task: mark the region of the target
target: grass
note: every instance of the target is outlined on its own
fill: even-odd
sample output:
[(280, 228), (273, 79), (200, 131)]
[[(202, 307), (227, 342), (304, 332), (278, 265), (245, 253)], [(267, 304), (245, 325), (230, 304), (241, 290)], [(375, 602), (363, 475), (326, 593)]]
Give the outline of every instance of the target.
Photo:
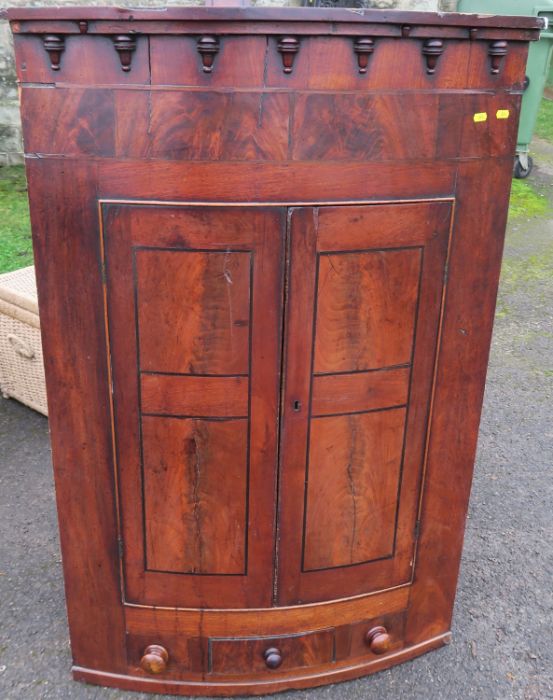
[(0, 168), (0, 273), (15, 270), (33, 264), (33, 258), (26, 179), (23, 166), (5, 166)]
[(535, 132), (538, 137), (553, 142), (553, 100), (543, 99), (540, 108), (538, 115)]
[(509, 220), (523, 217), (528, 218), (547, 215), (549, 211), (549, 204), (547, 198), (543, 195), (535, 191), (531, 184), (524, 180), (513, 179), (509, 207)]
[[(537, 284), (545, 284), (550, 283), (553, 275), (553, 240), (550, 240), (539, 253), (518, 257), (505, 256), (502, 265), (502, 285), (505, 290), (514, 290), (522, 285), (526, 287)], [(510, 220), (521, 218), (527, 219), (551, 215), (551, 204), (545, 195), (535, 190), (531, 183), (526, 180), (519, 180), (513, 179), (509, 209)], [(508, 306), (500, 304), (498, 308), (498, 317), (506, 316), (509, 312)]]

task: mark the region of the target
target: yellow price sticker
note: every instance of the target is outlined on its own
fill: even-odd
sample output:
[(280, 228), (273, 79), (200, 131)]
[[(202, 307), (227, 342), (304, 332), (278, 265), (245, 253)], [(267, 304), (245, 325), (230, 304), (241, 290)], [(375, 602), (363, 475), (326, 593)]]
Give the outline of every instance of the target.
[(488, 117), (487, 113), (485, 112), (481, 112), (479, 113), (475, 113), (473, 117), (474, 122), (477, 123), (482, 122), (486, 122)]
[(501, 109), (496, 111), (496, 118), (499, 119), (508, 119), (510, 115), (510, 110), (506, 109)]

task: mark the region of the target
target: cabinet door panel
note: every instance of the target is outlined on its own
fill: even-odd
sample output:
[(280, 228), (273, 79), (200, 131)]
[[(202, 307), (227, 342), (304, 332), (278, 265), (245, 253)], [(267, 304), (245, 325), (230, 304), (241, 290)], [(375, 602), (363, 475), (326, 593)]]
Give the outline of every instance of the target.
[(169, 571), (193, 574), (243, 574), (245, 567), (247, 472), (247, 420), (213, 421), (206, 420), (142, 417), (142, 439), (144, 478), (146, 568), (151, 571)]
[(316, 311), (317, 329), (315, 336), (314, 371), (316, 375), (341, 372), (352, 372), (408, 364), (411, 355), (420, 269), (420, 249), (365, 251), (319, 255)]
[(451, 201), (293, 209), (291, 218), (289, 282), (281, 454), (278, 603), (293, 604), (355, 595), (408, 583), (411, 579), (417, 517), (441, 313), (452, 210)]
[[(250, 309), (250, 253), (244, 252), (204, 251), (200, 252), (146, 249), (135, 251), (138, 326), (141, 370), (177, 373), (248, 374), (249, 315)], [(177, 313), (184, 300), (186, 304), (186, 313)]]
[(106, 304), (113, 389), (113, 416), (123, 548), (125, 600), (141, 604), (189, 607), (242, 607), (270, 605), (272, 600), (273, 563), (274, 513), (279, 366), (285, 212), (282, 208), (105, 203), (103, 207), (104, 252), (106, 269)]
[(312, 419), (309, 443), (309, 475), (307, 487), (303, 570), (307, 571), (358, 564), (391, 556), (394, 542), (395, 515), (405, 420), (405, 408), (400, 408)]

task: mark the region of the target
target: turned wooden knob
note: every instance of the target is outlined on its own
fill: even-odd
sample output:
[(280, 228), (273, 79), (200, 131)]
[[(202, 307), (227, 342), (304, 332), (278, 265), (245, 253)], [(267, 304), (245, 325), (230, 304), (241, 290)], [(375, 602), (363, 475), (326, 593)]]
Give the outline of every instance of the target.
[(158, 674), (165, 671), (169, 657), (167, 650), (162, 646), (153, 644), (155, 645), (149, 645), (145, 650), (140, 663), (142, 669), (151, 674)]
[(266, 663), (267, 667), (271, 669), (275, 669), (279, 667), (282, 663), (282, 657), (281, 653), (279, 649), (274, 647), (266, 649), (263, 655)]
[(382, 654), (387, 652), (390, 647), (391, 639), (385, 627), (381, 626), (377, 626), (368, 631), (366, 635), (365, 640), (371, 651), (375, 654)]

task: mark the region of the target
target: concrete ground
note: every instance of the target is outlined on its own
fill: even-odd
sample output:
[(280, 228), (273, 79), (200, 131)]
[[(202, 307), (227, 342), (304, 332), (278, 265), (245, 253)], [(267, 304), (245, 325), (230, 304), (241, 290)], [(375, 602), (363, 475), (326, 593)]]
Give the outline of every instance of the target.
[[(282, 698), (313, 700), (334, 699), (359, 700), (367, 698), (417, 700), (553, 700), (553, 313), (553, 207), (548, 218), (516, 219), (510, 225), (485, 402), (476, 470), (453, 628), (453, 644), (398, 667), (361, 680), (308, 691), (281, 694)], [(147, 698), (151, 696), (77, 684), (70, 679), (70, 650), (68, 640), (46, 419), (13, 401), (0, 401), (0, 700)], [(553, 200), (553, 146), (538, 141), (534, 146), (536, 169), (530, 180), (537, 189)]]

